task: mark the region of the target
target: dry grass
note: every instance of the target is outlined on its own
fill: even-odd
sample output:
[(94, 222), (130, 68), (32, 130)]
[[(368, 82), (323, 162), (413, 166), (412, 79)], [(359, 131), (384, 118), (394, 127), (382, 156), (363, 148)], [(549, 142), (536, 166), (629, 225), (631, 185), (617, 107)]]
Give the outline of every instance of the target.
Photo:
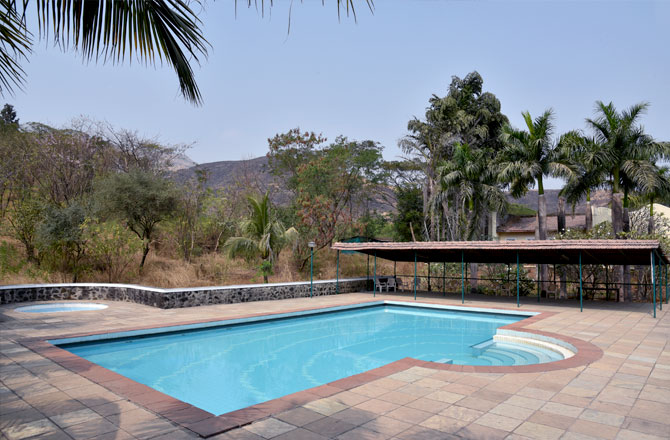
[[(125, 273), (113, 282), (168, 288), (262, 283), (263, 279), (258, 270), (258, 264), (240, 259), (231, 259), (221, 254), (208, 254), (193, 258), (190, 263), (172, 255), (174, 250), (163, 246), (158, 252), (154, 249), (149, 253), (143, 272), (139, 271), (140, 254), (136, 255), (133, 264)], [(31, 263), (27, 263), (20, 243), (8, 237), (0, 237), (0, 241), (12, 248), (11, 262), (0, 269), (0, 284), (61, 283), (73, 282), (71, 274), (48, 271)], [(302, 271), (297, 270), (288, 250), (281, 254), (274, 268), (274, 274), (269, 277), (269, 282), (292, 282), (309, 280), (309, 262)], [(314, 280), (336, 278), (336, 252), (324, 248), (315, 255), (314, 270)], [(366, 276), (367, 260), (365, 256), (356, 254), (352, 255), (342, 254), (340, 260), (340, 278)], [(108, 282), (107, 274), (100, 271), (90, 269), (79, 276), (79, 282)], [(378, 273), (393, 274), (393, 263), (378, 260)], [(369, 273), (373, 272), (372, 259)]]

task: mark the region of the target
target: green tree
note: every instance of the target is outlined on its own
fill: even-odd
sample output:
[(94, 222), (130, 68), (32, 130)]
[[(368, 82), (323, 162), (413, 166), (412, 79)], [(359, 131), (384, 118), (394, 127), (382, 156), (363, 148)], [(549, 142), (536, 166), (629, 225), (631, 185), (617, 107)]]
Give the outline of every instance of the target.
[(0, 112), (0, 124), (6, 126), (11, 126), (18, 127), (19, 123), (19, 119), (17, 118), (17, 114), (13, 106), (6, 103)]
[(424, 233), (427, 239), (435, 240), (460, 238), (451, 236), (449, 230), (445, 230), (444, 223), (455, 223), (459, 214), (451, 210), (447, 202), (448, 198), (441, 197), (438, 181), (438, 167), (452, 158), (457, 145), (466, 144), (473, 150), (487, 150), (489, 157), (494, 157), (502, 147), (499, 136), (503, 126), (509, 120), (501, 111), (501, 104), (494, 94), (483, 91), (483, 79), (477, 71), (469, 73), (463, 79), (453, 76), (447, 96), (441, 97), (434, 95), (430, 98), (424, 121), (415, 118), (408, 122), (408, 135), (400, 141), (400, 146), (405, 154), (422, 165), (424, 180), (423, 185)]
[(395, 191), (397, 202), (396, 206), (397, 212), (394, 222), (394, 238), (398, 241), (413, 241), (417, 238), (414, 232), (414, 228), (419, 228), (423, 220), (423, 206), (422, 191), (420, 186), (416, 184), (406, 184), (396, 186)]
[(135, 256), (142, 248), (142, 243), (137, 236), (116, 221), (103, 222), (93, 219), (87, 218), (82, 225), (83, 237), (86, 243), (88, 257), (90, 258), (92, 265), (106, 273), (108, 283), (120, 282), (127, 271)]
[[(609, 185), (613, 194), (612, 205), (612, 222), (614, 233), (627, 232), (627, 214), (630, 193), (635, 190), (636, 186), (642, 188), (655, 186), (658, 176), (655, 161), (668, 158), (668, 146), (663, 143), (655, 142), (652, 137), (645, 133), (643, 127), (639, 124), (639, 120), (648, 107), (649, 103), (638, 103), (618, 113), (612, 102), (606, 104), (597, 100), (596, 105), (596, 117), (586, 119), (588, 127), (593, 131), (595, 140), (602, 151), (603, 159), (601, 166), (609, 176)], [(615, 196), (623, 191), (623, 198)]]
[(26, 190), (12, 201), (8, 218), (8, 222), (15, 238), (23, 244), (27, 260), (34, 263), (38, 263), (37, 248), (37, 234), (40, 223), (44, 220), (45, 204), (35, 196), (33, 192)]
[(465, 240), (471, 240), (482, 237), (485, 222), (488, 213), (492, 211), (499, 212), (505, 211), (508, 203), (500, 184), (488, 152), (484, 150), (472, 150), (468, 144), (457, 144), (451, 159), (444, 162), (438, 169), (438, 181), (440, 186), (435, 195), (447, 194), (448, 203), (459, 212), (458, 231), (458, 236)]
[(86, 218), (86, 209), (82, 204), (75, 202), (64, 207), (56, 206), (51, 206), (47, 209), (44, 220), (40, 225), (38, 233), (41, 252), (45, 257), (41, 259), (52, 267), (64, 272), (71, 273), (73, 277), (72, 281), (76, 283), (85, 269), (83, 263), (86, 252), (86, 238), (81, 230)]
[(546, 203), (543, 180), (544, 176), (554, 175), (562, 164), (557, 161), (558, 154), (552, 138), (553, 130), (553, 112), (550, 108), (540, 116), (533, 120), (529, 112), (522, 113), (527, 130), (518, 130), (506, 124), (499, 139), (505, 144), (505, 148), (501, 155), (499, 178), (502, 183), (509, 184), (513, 198), (520, 197), (537, 184), (538, 190), (538, 227), (539, 239), (544, 241), (547, 237), (546, 216)]
[(560, 193), (573, 208), (582, 200), (586, 199), (586, 229), (590, 230), (592, 226), (591, 197), (592, 191), (604, 185), (607, 179), (607, 175), (603, 170), (602, 165), (606, 158), (600, 145), (591, 137), (584, 136), (581, 132), (574, 130), (561, 135), (558, 144), (558, 161), (562, 166), (557, 174), (565, 179), (565, 184)]
[(125, 222), (126, 226), (143, 241), (143, 248), (140, 269), (143, 268), (152, 243), (154, 239), (156, 227), (162, 221), (174, 214), (179, 198), (172, 182), (155, 174), (139, 170), (134, 170), (128, 173), (112, 174), (98, 183), (96, 193), (96, 197), (102, 214), (111, 218), (117, 218)]
[(241, 256), (249, 260), (261, 258), (261, 262), (259, 266), (261, 272), (266, 283), (274, 265), (284, 247), (297, 239), (297, 232), (293, 227), (287, 230), (277, 218), (271, 207), (267, 192), (263, 197), (248, 197), (250, 215), (240, 225), (241, 236), (231, 237), (224, 242), (224, 249), (231, 258)]

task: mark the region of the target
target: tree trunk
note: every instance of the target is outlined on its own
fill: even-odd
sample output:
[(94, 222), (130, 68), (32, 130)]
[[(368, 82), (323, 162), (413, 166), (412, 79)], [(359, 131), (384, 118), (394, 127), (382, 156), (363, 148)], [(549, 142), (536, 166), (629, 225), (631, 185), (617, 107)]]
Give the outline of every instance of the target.
[(470, 263), (470, 270), (471, 274), (470, 283), (470, 287), (471, 293), (476, 293), (478, 290), (478, 263)]
[(585, 217), (585, 225), (586, 231), (590, 231), (593, 227), (593, 216), (591, 204), (590, 200), (586, 200)]
[(648, 229), (648, 234), (652, 235), (653, 234), (655, 233), (654, 216), (653, 207), (653, 198), (650, 202), (649, 218)]
[[(615, 237), (619, 234), (623, 232), (623, 194), (619, 192), (612, 194), (612, 227)], [(624, 289), (621, 288), (621, 283), (624, 282), (624, 275), (625, 273), (624, 266), (617, 266), (614, 272), (616, 285), (619, 292), (618, 296), (620, 302), (624, 302)]]
[(544, 194), (539, 194), (538, 197), (538, 240), (546, 240), (547, 236), (546, 215), (547, 215), (546, 208), (546, 199)]
[(267, 274), (263, 274), (264, 283), (268, 284), (267, 283), (269, 282), (268, 277), (268, 275)]
[(566, 299), (567, 297), (567, 276), (566, 271), (564, 267), (562, 267), (560, 271), (560, 299)]
[(558, 207), (557, 226), (557, 230), (558, 234), (564, 234), (566, 230), (565, 204), (565, 197), (558, 197)]
[(611, 217), (613, 230), (615, 236), (623, 232), (623, 207), (622, 203), (623, 195), (622, 193), (613, 193), (611, 201), (612, 209)]
[[(539, 240), (547, 240), (547, 226), (546, 222), (547, 220), (546, 199), (545, 194), (538, 194), (538, 236)], [(546, 292), (545, 283), (548, 277), (548, 268), (546, 264), (542, 264), (540, 267), (539, 280), (540, 288), (542, 292)]]
[(141, 272), (143, 268), (146, 260), (146, 258), (150, 248), (150, 243), (147, 241), (144, 246), (143, 251), (143, 253), (140, 265), (140, 270)]

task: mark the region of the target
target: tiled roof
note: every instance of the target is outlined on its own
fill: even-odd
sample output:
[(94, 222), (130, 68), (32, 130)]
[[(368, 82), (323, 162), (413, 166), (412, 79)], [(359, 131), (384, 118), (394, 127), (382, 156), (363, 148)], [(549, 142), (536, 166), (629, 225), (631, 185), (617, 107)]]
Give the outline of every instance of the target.
[(336, 250), (360, 252), (393, 261), (415, 261), (428, 262), (454, 262), (511, 263), (516, 262), (518, 256), (520, 263), (555, 264), (577, 264), (581, 258), (582, 264), (607, 264), (650, 265), (651, 251), (661, 256), (666, 264), (670, 261), (661, 248), (659, 241), (653, 240), (520, 240), (516, 241), (468, 241), (434, 242), (397, 242), (375, 243), (333, 243), (332, 248)]

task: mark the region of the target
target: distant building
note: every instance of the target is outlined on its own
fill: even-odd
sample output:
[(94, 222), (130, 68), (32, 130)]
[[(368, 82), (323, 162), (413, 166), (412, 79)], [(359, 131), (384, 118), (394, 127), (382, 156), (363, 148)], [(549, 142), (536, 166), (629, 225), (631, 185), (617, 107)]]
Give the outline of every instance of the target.
[[(520, 217), (510, 216), (505, 223), (497, 227), (497, 232), (498, 240), (502, 241), (509, 240), (532, 240), (538, 238), (538, 221), (536, 216), (530, 217)], [(566, 215), (566, 229), (576, 230), (574, 229), (585, 230), (585, 215), (580, 214), (573, 215)], [(558, 234), (558, 226), (557, 215), (547, 216), (547, 234), (548, 238), (552, 238)]]

